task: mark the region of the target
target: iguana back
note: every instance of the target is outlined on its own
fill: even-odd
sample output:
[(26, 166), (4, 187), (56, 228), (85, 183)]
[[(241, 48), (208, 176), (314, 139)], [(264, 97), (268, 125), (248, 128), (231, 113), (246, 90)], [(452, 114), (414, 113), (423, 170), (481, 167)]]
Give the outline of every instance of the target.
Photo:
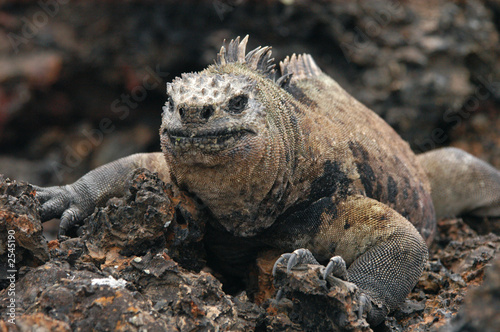
[(292, 74), (291, 80), (284, 88), (302, 103), (297, 115), (304, 141), (304, 158), (297, 178), (313, 178), (308, 199), (313, 201), (321, 197), (332, 195), (341, 196), (361, 194), (386, 204), (411, 221), (425, 239), (431, 240), (435, 229), (435, 216), (430, 193), (430, 185), (423, 170), (409, 146), (383, 119), (352, 97), (333, 80), (319, 69), (310, 55), (300, 55), (285, 59), (281, 64), (282, 75)]

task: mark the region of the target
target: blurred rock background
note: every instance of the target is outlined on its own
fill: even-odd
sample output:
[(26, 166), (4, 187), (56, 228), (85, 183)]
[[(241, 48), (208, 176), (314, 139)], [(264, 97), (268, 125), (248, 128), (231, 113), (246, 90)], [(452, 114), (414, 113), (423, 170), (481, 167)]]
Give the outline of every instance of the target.
[[(272, 45), (276, 62), (293, 53), (311, 53), (321, 68), (335, 79), (349, 92), (383, 117), (419, 152), (443, 146), (460, 147), (500, 168), (500, 0), (423, 0), (407, 1), (350, 0), (319, 1), (270, 0), (253, 2), (241, 0), (183, 1), (127, 1), (5, 0), (0, 3), (0, 172), (9, 177), (41, 185), (52, 185), (72, 182), (91, 169), (108, 162), (135, 152), (159, 151), (158, 129), (165, 97), (165, 83), (184, 72), (201, 70), (212, 62), (223, 41), (250, 34), (249, 49), (262, 45)], [(409, 297), (414, 305), (402, 309), (388, 320), (382, 331), (419, 331), (431, 329), (445, 331), (494, 331), (497, 314), (494, 295), (499, 293), (498, 259), (485, 283), (465, 298), (468, 285), (481, 284), (485, 270), (499, 249), (497, 235), (478, 235), (459, 220), (445, 221), (439, 224), (440, 234), (431, 250), (431, 258), (419, 284)], [(464, 302), (464, 306), (453, 323), (449, 321)], [(268, 327), (280, 324), (266, 318)]]
[(335, 79), (349, 92), (383, 117), (419, 152), (446, 145), (461, 147), (500, 168), (500, 1), (489, 0), (451, 1), (439, 0), (423, 1), (296, 1), (292, 0), (251, 2), (242, 0), (186, 1), (74, 1), (64, 0), (8, 1), (0, 3), (0, 172), (10, 177), (40, 185), (50, 185), (72, 182), (90, 169), (128, 154), (145, 151), (159, 151), (158, 129), (165, 96), (165, 84), (181, 73), (200, 70), (212, 62), (223, 40), (250, 34), (249, 49), (262, 45), (271, 45), (277, 62), (292, 53), (311, 53), (321, 68)]

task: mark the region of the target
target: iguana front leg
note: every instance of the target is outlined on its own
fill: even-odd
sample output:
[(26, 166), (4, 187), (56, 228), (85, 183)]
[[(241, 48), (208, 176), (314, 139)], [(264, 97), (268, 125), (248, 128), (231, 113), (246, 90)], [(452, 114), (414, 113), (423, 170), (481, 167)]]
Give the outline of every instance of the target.
[[(354, 196), (337, 203), (334, 198), (324, 198), (314, 203), (307, 209), (289, 217), (289, 223), (283, 222), (284, 227), (288, 228), (288, 237), (299, 232), (300, 225), (297, 221), (301, 219), (309, 234), (295, 244), (307, 249), (300, 249), (293, 254), (285, 254), (276, 264), (283, 262), (288, 264), (288, 269), (293, 269), (293, 265), (304, 263), (315, 264), (315, 259), (326, 262), (332, 257), (324, 271), (324, 277), (331, 271), (334, 275), (357, 285), (361, 291), (362, 297), (371, 302), (365, 307), (369, 309), (367, 321), (374, 326), (382, 322), (387, 314), (401, 304), (417, 282), (422, 272), (428, 256), (428, 250), (424, 240), (410, 222), (388, 206), (372, 199), (361, 196)], [(342, 259), (348, 268), (344, 270)]]
[(46, 221), (57, 217), (61, 218), (59, 234), (64, 235), (68, 229), (92, 213), (95, 207), (103, 204), (110, 198), (117, 195), (123, 194), (126, 188), (127, 180), (131, 172), (138, 168), (144, 167), (152, 171), (159, 172), (160, 177), (165, 181), (169, 181), (168, 167), (161, 153), (145, 153), (132, 155), (115, 161), (91, 171), (72, 184), (63, 186), (45, 187), (35, 187), (39, 201), (42, 204), (40, 212), (42, 221)]

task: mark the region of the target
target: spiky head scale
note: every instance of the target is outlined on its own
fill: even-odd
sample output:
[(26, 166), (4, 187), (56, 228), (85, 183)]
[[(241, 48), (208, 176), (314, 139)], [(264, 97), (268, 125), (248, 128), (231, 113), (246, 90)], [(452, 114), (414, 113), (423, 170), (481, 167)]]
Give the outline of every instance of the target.
[(252, 79), (257, 80), (264, 78), (274, 79), (275, 73), (274, 66), (275, 68), (274, 60), (271, 56), (271, 47), (259, 47), (247, 53), (246, 52), (246, 47), (248, 40), (248, 35), (240, 41), (239, 37), (222, 46), (213, 65), (198, 73), (183, 74), (167, 84), (167, 94), (177, 100), (190, 100), (194, 103), (203, 103), (210, 104), (223, 102), (225, 98), (243, 91)]

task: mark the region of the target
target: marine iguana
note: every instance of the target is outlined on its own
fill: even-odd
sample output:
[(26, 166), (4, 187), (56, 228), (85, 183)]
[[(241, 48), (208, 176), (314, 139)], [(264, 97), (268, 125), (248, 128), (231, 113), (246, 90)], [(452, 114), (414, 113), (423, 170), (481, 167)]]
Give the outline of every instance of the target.
[(331, 273), (358, 286), (361, 291), (368, 322), (375, 326), (402, 302), (417, 282), (428, 256), (427, 246), (435, 233), (436, 217), (466, 213), (500, 216), (500, 171), (459, 149), (445, 148), (416, 156), (394, 130), (377, 115), (347, 93), (331, 78), (323, 73), (309, 54), (288, 57), (275, 69), (270, 47), (259, 47), (246, 53), (247, 36), (240, 42), (239, 37), (222, 47), (214, 64), (200, 72), (183, 74), (167, 84), (167, 101), (163, 109), (160, 132), (162, 152), (131, 155), (91, 171), (73, 184), (57, 187), (37, 188), (42, 220), (61, 217), (60, 234), (64, 234), (75, 223), (82, 220), (107, 199), (124, 192), (127, 175), (140, 166), (156, 172), (162, 179), (199, 198), (213, 216), (205, 240), (210, 252), (231, 273), (241, 273), (242, 264), (255, 258), (259, 250), (274, 248), (284, 252), (275, 265), (286, 263), (289, 271), (301, 263), (325, 264), (324, 277)]

